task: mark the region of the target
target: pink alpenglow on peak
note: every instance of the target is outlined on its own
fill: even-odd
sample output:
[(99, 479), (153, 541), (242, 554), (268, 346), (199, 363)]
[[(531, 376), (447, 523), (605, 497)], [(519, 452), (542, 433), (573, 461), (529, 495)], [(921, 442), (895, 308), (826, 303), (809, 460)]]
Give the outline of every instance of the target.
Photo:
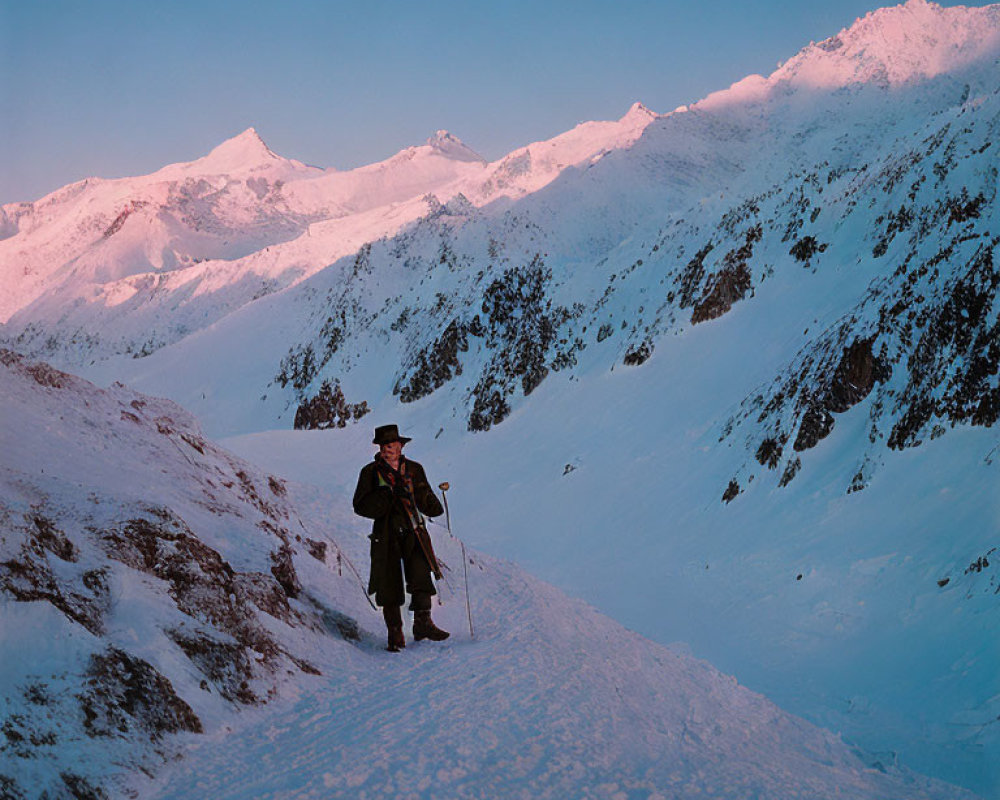
[(642, 103), (637, 101), (633, 104), (625, 115), (621, 118), (620, 122), (625, 124), (632, 123), (640, 124), (644, 127), (650, 121), (660, 116)]
[(210, 151), (207, 155), (190, 162), (171, 165), (154, 174), (158, 178), (169, 177), (170, 173), (177, 171), (202, 175), (229, 175), (275, 169), (318, 174), (321, 170), (293, 159), (288, 159), (274, 153), (261, 138), (255, 128), (251, 127), (241, 133), (223, 142)]
[(199, 160), (203, 165), (209, 163), (226, 171), (242, 168), (252, 164), (279, 160), (278, 156), (271, 151), (255, 129), (250, 127), (238, 135), (225, 141), (216, 147), (206, 156)]
[(772, 84), (770, 80), (758, 74), (752, 74), (732, 84), (728, 89), (711, 93), (703, 99), (692, 105), (679, 107), (676, 112), (684, 112), (696, 108), (701, 110), (751, 104), (763, 101), (769, 95)]
[(793, 85), (821, 88), (832, 88), (862, 82), (895, 87), (916, 80), (926, 79), (965, 66), (992, 51), (1000, 51), (1000, 6), (971, 7), (959, 6), (946, 8), (923, 0), (910, 0), (904, 5), (884, 8), (871, 12), (840, 33), (821, 42), (812, 43), (778, 69), (771, 77), (771, 81), (787, 81)]
[(485, 159), (459, 139), (446, 130), (438, 130), (435, 135), (427, 139), (425, 144), (442, 155), (455, 160), (486, 163)]
[(1000, 5), (977, 7), (954, 6), (946, 8), (926, 0), (909, 0), (905, 4), (872, 11), (829, 39), (811, 43), (765, 78), (759, 75), (750, 75), (724, 90), (710, 94), (693, 106), (702, 110), (766, 101), (777, 88), (830, 90), (857, 84), (866, 84), (888, 88), (903, 86), (967, 66), (991, 53), (1000, 54)]

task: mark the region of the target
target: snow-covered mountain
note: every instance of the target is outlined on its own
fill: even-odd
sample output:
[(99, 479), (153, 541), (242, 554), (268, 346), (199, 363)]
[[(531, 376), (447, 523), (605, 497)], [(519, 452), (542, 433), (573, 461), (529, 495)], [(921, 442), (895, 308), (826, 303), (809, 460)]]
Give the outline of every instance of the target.
[[(608, 796), (618, 790), (685, 797), (958, 798), (970, 795), (897, 769), (877, 769), (835, 737), (790, 716), (706, 664), (643, 639), (507, 564), (474, 554), (476, 639), (462, 633), (461, 571), (452, 569), (443, 588), (450, 604), (438, 615), (457, 631), (448, 645), (416, 645), (398, 656), (382, 650), (381, 618), (366, 606), (354, 564), (364, 562), (365, 523), (351, 514), (348, 496), (314, 498), (303, 515), (285, 482), (259, 471), (204, 438), (196, 422), (178, 406), (117, 386), (107, 389), (0, 350), (0, 394), (3, 398), (0, 563), (2, 636), (0, 782), (5, 797), (299, 797), (316, 787), (325, 797), (390, 796)], [(462, 557), (456, 541), (439, 532), (442, 557), (456, 566)]]
[(636, 104), (619, 122), (589, 122), (552, 140), (523, 148), (490, 165), (452, 134), (440, 130), (422, 146), (408, 148), (383, 162), (344, 172), (309, 167), (273, 154), (252, 128), (192, 162), (168, 166), (149, 176), (108, 181), (88, 178), (34, 202), (5, 205), (0, 211), (0, 316), (21, 338), (21, 346), (79, 364), (116, 354), (143, 355), (178, 340), (262, 296), (291, 286), (372, 240), (392, 234), (440, 205), (437, 195), (482, 203), (523, 195), (552, 181), (562, 170), (632, 142), (655, 116)]
[[(587, 124), (487, 165), (446, 133), (378, 165), (342, 174), (279, 160), (247, 134), (222, 152), (247, 150), (245, 170), (276, 170), (259, 198), (244, 178), (204, 177), (213, 246), (238, 248), (184, 269), (105, 280), (95, 266), (133, 218), (98, 243), (124, 209), (111, 202), (90, 240), (56, 235), (80, 225), (57, 213), (73, 186), (35, 204), (5, 207), (3, 266), (11, 316), (3, 331), (9, 345), (104, 381), (118, 380), (183, 403), (218, 437), (271, 470), (344, 493), (371, 422), (399, 421), (451, 476), (461, 476), (475, 544), (511, 557), (661, 643), (679, 640), (783, 706), (894, 760), (996, 797), (1000, 783), (997, 519), (1000, 306), (997, 299), (1000, 6), (946, 8), (914, 0), (873, 12), (830, 39), (811, 44), (767, 76), (752, 76), (689, 106), (658, 116), (637, 105), (619, 122)], [(153, 177), (97, 185), (184, 186), (193, 163)], [(40, 283), (20, 275), (29, 265), (56, 265)], [(32, 236), (54, 242), (62, 259), (42, 258)], [(299, 426), (332, 428), (326, 434), (259, 433)], [(132, 269), (124, 259), (101, 266), (112, 277)], [(137, 226), (132, 252), (148, 246)]]

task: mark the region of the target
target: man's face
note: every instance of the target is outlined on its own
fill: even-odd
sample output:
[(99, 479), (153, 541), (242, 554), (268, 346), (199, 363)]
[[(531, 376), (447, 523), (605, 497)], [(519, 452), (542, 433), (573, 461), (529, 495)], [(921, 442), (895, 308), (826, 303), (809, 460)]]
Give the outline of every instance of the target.
[(400, 457), (403, 445), (400, 441), (395, 441), (380, 445), (380, 453), (383, 458), (390, 461), (397, 461)]

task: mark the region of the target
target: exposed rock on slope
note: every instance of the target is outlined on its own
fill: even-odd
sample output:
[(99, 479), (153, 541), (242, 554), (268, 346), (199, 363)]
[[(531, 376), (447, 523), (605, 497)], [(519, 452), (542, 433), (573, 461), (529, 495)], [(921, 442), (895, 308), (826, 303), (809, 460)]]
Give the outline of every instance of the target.
[[(873, 273), (863, 294), (838, 308), (839, 319), (806, 343), (775, 383), (744, 401), (742, 409), (726, 426), (725, 437), (739, 430), (754, 451), (767, 439), (793, 439), (796, 453), (810, 449), (833, 430), (837, 416), (868, 398), (869, 444), (859, 456), (859, 471), (850, 489), (863, 489), (883, 446), (895, 449), (916, 446), (956, 425), (993, 426), (1000, 416), (1000, 303), (995, 259), (1000, 239), (990, 227), (996, 217), (998, 164), (991, 144), (1000, 133), (997, 113), (1000, 96), (996, 92), (972, 105), (963, 105), (911, 137), (903, 157), (894, 155), (865, 168), (863, 175), (827, 201), (825, 213), (832, 225), (862, 234), (857, 243), (830, 234), (836, 249), (823, 256), (822, 265), (831, 258), (867, 264)], [(851, 224), (861, 207), (877, 213), (867, 222)], [(870, 254), (862, 250), (874, 243)]]
[(271, 698), (289, 674), (318, 672), (289, 645), (293, 629), (324, 629), (315, 611), (294, 601), (302, 589), (293, 558), (301, 544), (289, 527), (296, 521), (280, 481), (263, 475), (206, 441), (192, 418), (171, 402), (144, 397), (119, 386), (104, 392), (82, 380), (3, 350), (0, 354), (0, 395), (3, 399), (0, 554), (4, 660), (2, 705), (5, 796), (102, 796), (114, 763), (152, 771), (176, 750), (167, 734), (205, 731), (204, 716), (214, 720), (230, 704), (260, 704)]

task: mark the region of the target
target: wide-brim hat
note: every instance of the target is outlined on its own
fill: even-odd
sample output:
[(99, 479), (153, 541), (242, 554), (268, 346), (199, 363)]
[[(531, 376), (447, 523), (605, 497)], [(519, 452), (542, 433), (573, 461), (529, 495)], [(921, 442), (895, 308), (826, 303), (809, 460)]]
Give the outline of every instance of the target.
[(397, 425), (393, 424), (376, 427), (373, 444), (380, 445), (398, 441), (403, 445), (412, 440), (399, 434)]

